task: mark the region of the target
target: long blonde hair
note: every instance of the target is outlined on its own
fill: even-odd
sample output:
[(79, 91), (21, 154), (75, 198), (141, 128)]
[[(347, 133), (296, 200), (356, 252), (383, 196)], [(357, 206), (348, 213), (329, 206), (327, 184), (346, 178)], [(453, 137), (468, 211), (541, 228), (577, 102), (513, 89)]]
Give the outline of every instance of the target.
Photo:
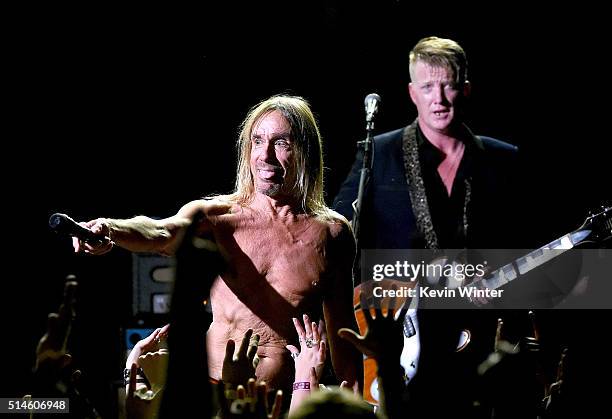
[(275, 111), (280, 112), (290, 125), (295, 154), (294, 165), (296, 179), (293, 189), (295, 193), (295, 198), (299, 201), (304, 212), (326, 218), (338, 219), (326, 205), (324, 199), (322, 140), (316, 120), (307, 101), (303, 97), (284, 95), (275, 95), (263, 101), (251, 108), (242, 124), (237, 144), (238, 152), (238, 165), (234, 192), (225, 198), (240, 205), (246, 205), (253, 199), (255, 191), (254, 181), (250, 166), (251, 146), (251, 135), (255, 125), (263, 116)]

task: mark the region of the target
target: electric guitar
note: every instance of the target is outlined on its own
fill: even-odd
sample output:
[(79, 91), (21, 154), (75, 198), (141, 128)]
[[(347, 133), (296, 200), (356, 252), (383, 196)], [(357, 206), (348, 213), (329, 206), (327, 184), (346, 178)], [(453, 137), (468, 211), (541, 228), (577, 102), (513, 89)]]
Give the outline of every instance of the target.
[[(576, 246), (588, 243), (599, 243), (612, 238), (612, 206), (602, 206), (599, 212), (589, 215), (579, 228), (531, 252), (472, 282), (471, 285), (480, 289), (497, 289), (524, 275)], [(406, 314), (403, 327), (404, 335), (404, 346), (401, 356), (400, 361), (405, 373), (405, 378), (407, 382), (416, 375), (420, 353), (420, 346), (416, 308), (410, 308)], [(364, 400), (374, 404), (379, 404), (376, 360), (364, 356)], [(365, 334), (367, 325), (360, 306), (360, 296), (362, 289), (361, 284), (354, 288), (354, 297), (353, 302), (358, 325), (361, 335)], [(457, 351), (463, 350), (470, 343), (471, 333), (465, 329), (458, 338)]]
[(496, 289), (507, 284), (525, 274), (577, 246), (587, 243), (599, 243), (612, 238), (612, 206), (603, 206), (598, 213), (589, 215), (583, 224), (578, 229), (559, 238), (525, 255), (489, 274), (481, 278), (474, 281), (471, 285), (481, 289)]

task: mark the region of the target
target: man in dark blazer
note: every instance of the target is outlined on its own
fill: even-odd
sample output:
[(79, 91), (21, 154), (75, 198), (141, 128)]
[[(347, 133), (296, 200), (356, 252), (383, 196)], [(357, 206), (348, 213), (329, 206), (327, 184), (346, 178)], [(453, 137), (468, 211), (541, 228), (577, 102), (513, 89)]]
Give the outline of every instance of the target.
[[(410, 54), (410, 75), (409, 94), (418, 111), (417, 119), (406, 127), (374, 137), (371, 176), (366, 187), (361, 211), (359, 244), (361, 249), (507, 249), (516, 246), (516, 215), (511, 212), (518, 202), (513, 178), (517, 173), (517, 147), (493, 138), (475, 135), (463, 122), (463, 108), (471, 88), (467, 75), (467, 60), (463, 48), (453, 40), (431, 37), (420, 40)], [(447, 310), (419, 310), (417, 325), (419, 329), (421, 348), (417, 375), (408, 385), (412, 399), (420, 398), (419, 406), (431, 414), (433, 405), (442, 410), (437, 413), (447, 413), (444, 408), (468, 412), (473, 401), (465, 391), (454, 353), (467, 310), (458, 313)], [(353, 219), (353, 204), (357, 197), (364, 154), (359, 151), (352, 169), (335, 198), (333, 208), (349, 219)], [(440, 387), (455, 389), (444, 394), (449, 404), (436, 403)], [(407, 373), (409, 360), (402, 359), (402, 364)]]

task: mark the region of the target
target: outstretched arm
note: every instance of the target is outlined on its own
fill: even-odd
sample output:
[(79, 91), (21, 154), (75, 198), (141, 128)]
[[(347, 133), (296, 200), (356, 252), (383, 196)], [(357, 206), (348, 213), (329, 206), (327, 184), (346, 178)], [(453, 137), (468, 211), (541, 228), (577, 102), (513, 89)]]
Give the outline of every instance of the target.
[(82, 252), (97, 255), (106, 253), (112, 249), (114, 244), (133, 252), (148, 252), (171, 256), (176, 250), (181, 238), (194, 215), (199, 211), (206, 213), (206, 218), (198, 230), (202, 233), (210, 229), (210, 217), (227, 213), (231, 205), (218, 200), (197, 200), (184, 205), (175, 216), (159, 220), (154, 219), (144, 216), (139, 216), (128, 219), (118, 219), (100, 218), (81, 224), (102, 237), (107, 237), (111, 240), (95, 245), (73, 238), (73, 246), (76, 252)]

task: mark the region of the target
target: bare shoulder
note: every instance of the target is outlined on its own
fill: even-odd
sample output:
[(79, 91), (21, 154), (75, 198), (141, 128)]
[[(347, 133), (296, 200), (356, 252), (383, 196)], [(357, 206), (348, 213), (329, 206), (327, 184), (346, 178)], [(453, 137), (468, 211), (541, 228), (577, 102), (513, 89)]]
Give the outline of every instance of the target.
[(327, 224), (328, 237), (326, 245), (327, 257), (333, 266), (332, 271), (340, 273), (335, 277), (344, 283), (344, 279), (348, 278), (350, 283), (350, 273), (356, 249), (356, 245), (352, 229), (350, 224), (346, 218), (333, 210), (329, 209), (325, 215), (318, 217)]
[(320, 222), (325, 224), (327, 229), (329, 244), (333, 245), (353, 247), (354, 245), (354, 236), (350, 224), (346, 218), (340, 214), (330, 209), (323, 215), (318, 215), (317, 218)]
[(348, 236), (352, 237), (352, 230), (350, 224), (346, 218), (340, 214), (335, 211), (328, 209), (327, 213), (324, 217), (320, 216), (318, 217), (321, 221), (326, 223), (330, 234), (333, 238), (337, 238), (341, 236)]
[(199, 212), (204, 213), (208, 219), (209, 218), (230, 213), (232, 212), (233, 204), (223, 196), (215, 196), (215, 197), (200, 199), (192, 201), (182, 206), (177, 215), (179, 218), (190, 218)]

